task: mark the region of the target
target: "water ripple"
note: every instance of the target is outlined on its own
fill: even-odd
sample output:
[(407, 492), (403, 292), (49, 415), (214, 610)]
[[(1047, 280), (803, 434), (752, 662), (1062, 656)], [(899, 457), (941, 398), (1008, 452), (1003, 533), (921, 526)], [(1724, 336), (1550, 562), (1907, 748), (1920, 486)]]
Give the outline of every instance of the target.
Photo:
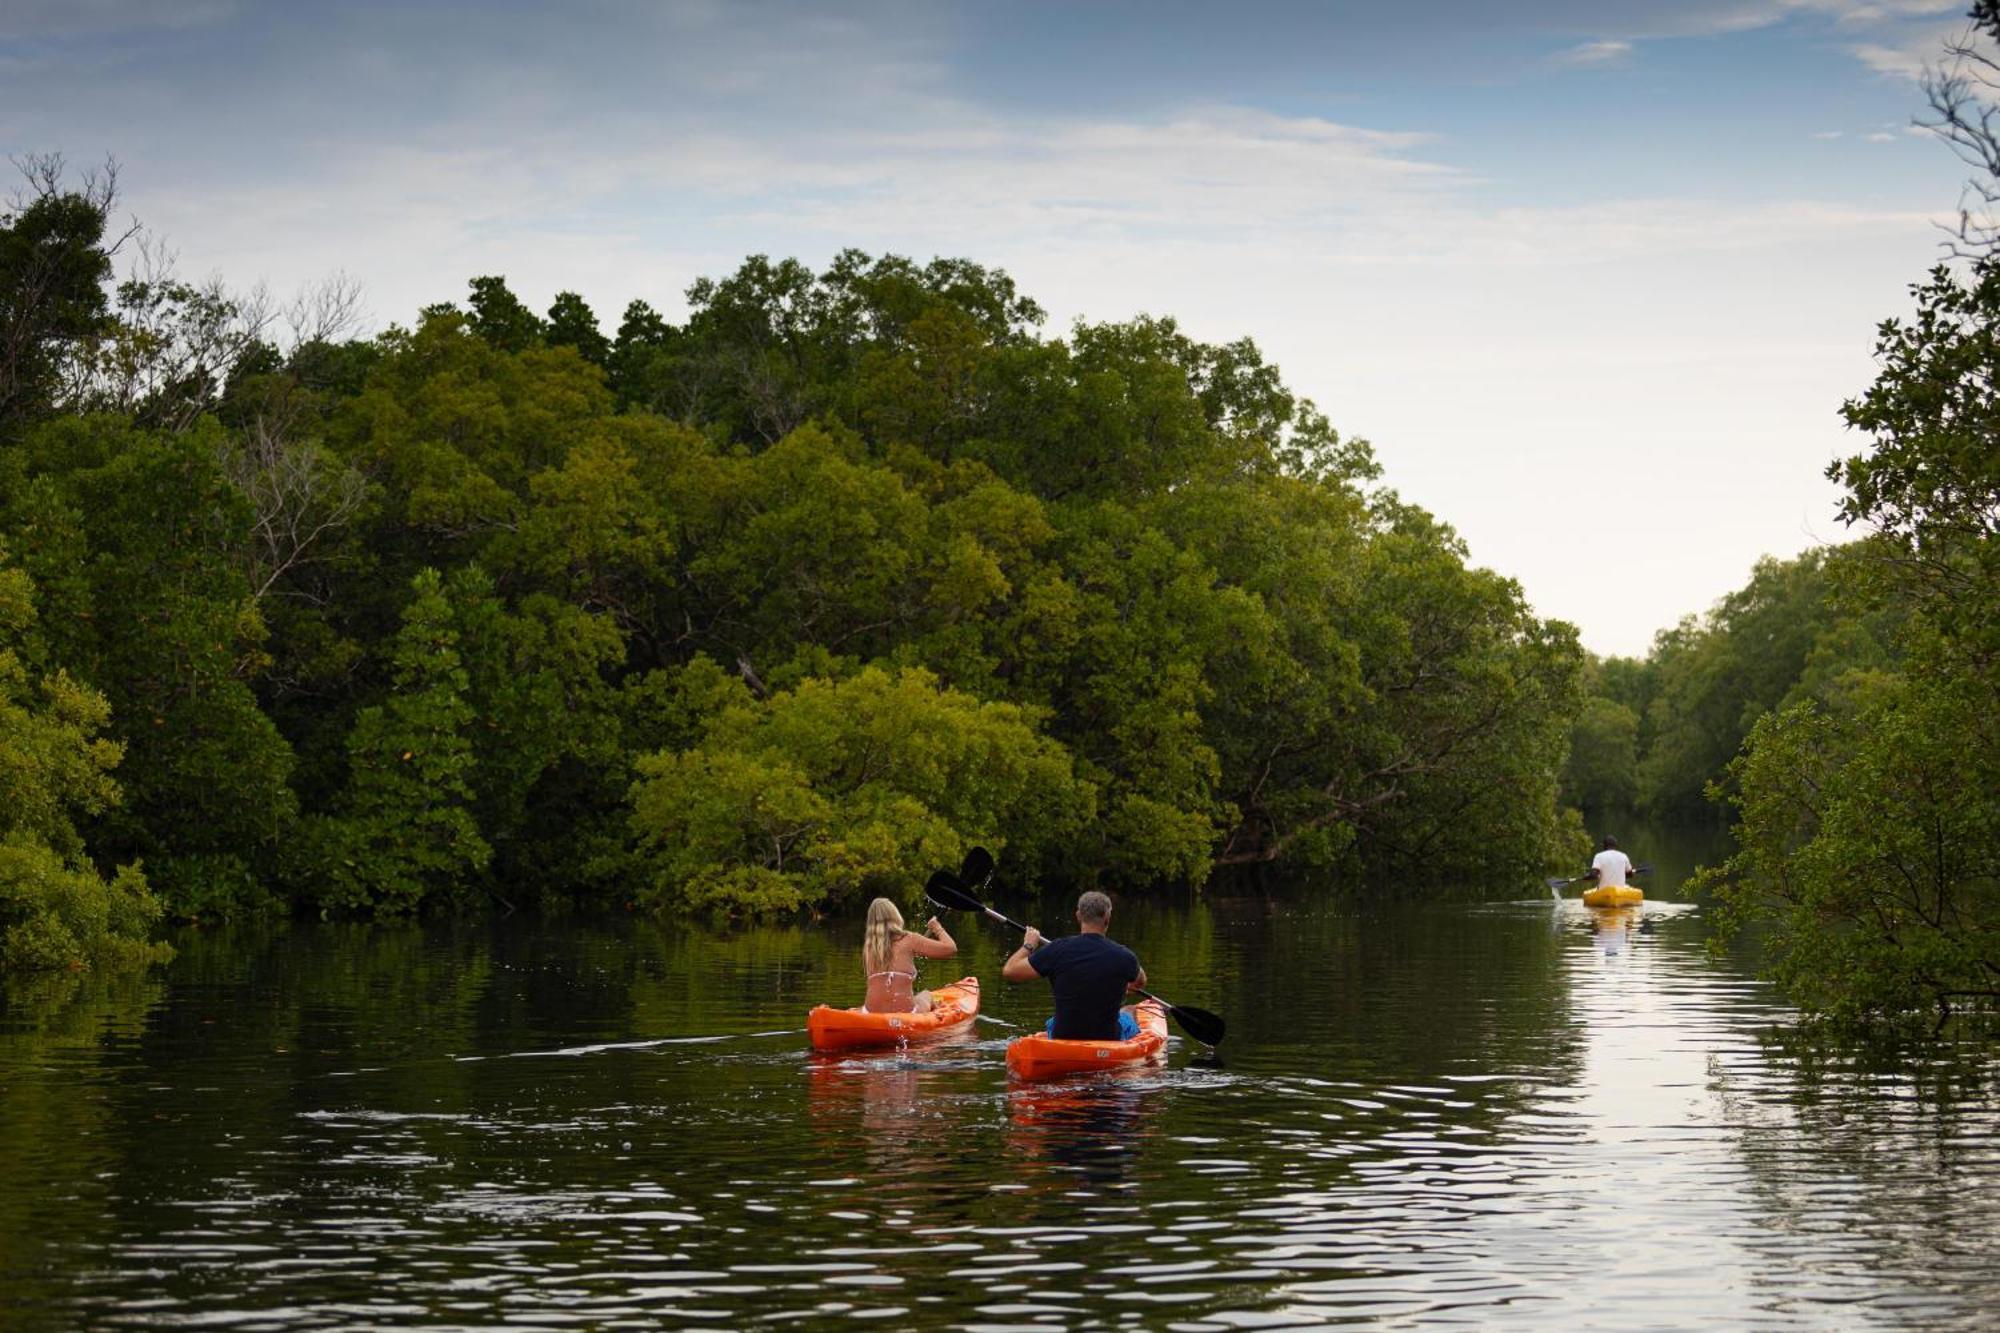
[[(508, 1028), (440, 1031), (440, 1052), (352, 1050), (338, 1072), (269, 1047), (123, 1043), (116, 1077), (89, 1051), (0, 1065), (10, 1181), (71, 1204), (46, 1214), (33, 1261), (0, 1259), (0, 1292), (20, 1324), (269, 1329), (817, 1324), (839, 1318), (975, 1328), (1251, 1328), (1360, 1323), (1642, 1327), (1710, 1322), (1777, 1327), (1978, 1327), (2000, 1287), (2000, 1102), (1990, 1061), (1938, 1053), (1801, 1062), (1771, 1037), (1785, 1016), (1764, 987), (1706, 957), (1697, 915), (1675, 907), (1612, 922), (1548, 905), (1434, 912), (1354, 927), (1339, 917), (1235, 922), (1235, 935), (1268, 928), (1261, 957), (1306, 940), (1314, 959), (1275, 978), (1238, 974), (1223, 1065), (1195, 1065), (1178, 1039), (1168, 1065), (1037, 1087), (1010, 1087), (1000, 1066), (1006, 1031), (1031, 1024), (1038, 996), (995, 989), (992, 1033), (877, 1055), (811, 1057), (801, 1048), (799, 999), (757, 973), (721, 1012), (721, 1035), (591, 1032), (572, 1042)], [(62, 1137), (41, 1130), (27, 1108), (69, 1086), (87, 1090)], [(216, 1002), (205, 992), (164, 998), (152, 1013)]]

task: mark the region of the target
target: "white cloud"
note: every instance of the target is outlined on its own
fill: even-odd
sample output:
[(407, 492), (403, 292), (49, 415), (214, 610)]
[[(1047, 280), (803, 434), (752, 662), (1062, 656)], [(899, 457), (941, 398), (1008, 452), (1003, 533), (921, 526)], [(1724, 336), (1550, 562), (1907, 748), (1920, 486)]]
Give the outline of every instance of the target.
[(1157, 121), (1103, 119), (979, 124), (969, 139), (884, 132), (765, 147), (758, 177), (787, 183), (758, 218), (802, 229), (900, 231), (918, 222), (973, 240), (996, 234), (1043, 236), (1052, 244), (1168, 236), (1263, 237), (1306, 230), (1330, 236), (1374, 215), (1435, 206), (1439, 197), (1467, 184), (1463, 174), (1416, 154), (1426, 136), (1361, 129), (1313, 117), (1287, 117), (1239, 108), (1211, 106)]
[(1851, 53), (1877, 74), (1920, 82), (1928, 71), (1938, 65), (1943, 58), (1945, 34), (1932, 34), (1920, 39), (1914, 39), (1895, 46), (1873, 43), (1863, 43), (1850, 47)]
[(1558, 63), (1580, 66), (1602, 65), (1623, 62), (1633, 53), (1633, 42), (1617, 39), (1604, 39), (1585, 42), (1558, 53), (1554, 58)]
[(1629, 57), (1635, 42), (1667, 38), (1710, 37), (1776, 27), (1804, 19), (1816, 19), (1868, 37), (1851, 43), (1848, 51), (1877, 73), (1915, 81), (1944, 57), (1945, 43), (1966, 37), (1965, 0), (1681, 0), (1677, 4), (1638, 3), (1624, 4), (1600, 0), (1590, 11), (1597, 28), (1616, 35), (1572, 47), (1556, 58), (1566, 64), (1608, 63)]
[(1816, 132), (1812, 137), (1818, 140), (1836, 140), (1844, 137), (1845, 131), (1835, 130)]
[(1968, 45), (1991, 55), (1996, 55), (1989, 40), (1961, 20), (1945, 24), (1926, 24), (1908, 28), (1889, 41), (1859, 43), (1850, 47), (1851, 53), (1870, 69), (1883, 76), (1921, 83), (1930, 72), (1953, 64), (1952, 49)]
[(1545, 27), (1561, 23), (1573, 30), (1580, 27), (1630, 40), (1725, 35), (1772, 27), (1801, 18), (1816, 18), (1849, 27), (1892, 25), (1964, 12), (1964, 0), (1673, 0), (1589, 0), (1587, 4), (1563, 5), (1539, 16)]
[(312, 180), (259, 186), (250, 200), (205, 186), (179, 194), (174, 212), (200, 233), (256, 217), (248, 234), (270, 237), (273, 251), (350, 246), (355, 235), (368, 235), (371, 249), (402, 250), (397, 235), (455, 228), (471, 243), (499, 234), (544, 234), (578, 227), (657, 232), (661, 216), (694, 210), (709, 231), (756, 229), (804, 238), (933, 232), (946, 248), (975, 249), (990, 238), (1031, 236), (1056, 245), (1173, 237), (1217, 240), (1312, 235), (1328, 240), (1389, 218), (1398, 230), (1475, 182), (1465, 174), (1423, 156), (1429, 137), (1224, 106), (1196, 108), (1159, 120), (1096, 118), (998, 119), (965, 107), (928, 106), (923, 117), (891, 113), (892, 125), (802, 125), (789, 134), (675, 128), (608, 136), (596, 125), (585, 134), (481, 135), (434, 132), (393, 144), (353, 146), (315, 162)]
[(1929, 17), (1944, 14), (1963, 14), (1965, 7), (1964, 0), (1782, 0), (1782, 9), (1817, 12), (1829, 15), (1841, 22), (1850, 24), (1871, 23)]
[[(1820, 469), (1843, 440), (1833, 409), (1867, 383), (1870, 332), (1935, 250), (1922, 186), (1825, 176), (1822, 193), (1888, 201), (1868, 208), (1828, 198), (1775, 197), (1720, 170), (1715, 198), (1652, 198), (1553, 166), (1534, 182), (1487, 180), (1464, 144), (1399, 127), (1449, 122), (1423, 94), (1370, 106), (1374, 125), (1219, 103), (1063, 111), (1060, 96), (977, 101), (921, 32), (685, 7), (654, 10), (660, 30), (621, 34), (616, 52), (570, 23), (508, 48), (482, 29), (456, 64), (394, 26), (319, 68), (246, 67), (243, 87), (135, 70), (130, 81), (57, 82), (0, 110), (27, 144), (111, 142), (127, 157), (128, 204), (181, 248), (189, 270), (288, 289), (343, 267), (361, 277), (379, 317), (407, 322), (423, 302), (461, 298), (470, 275), (499, 272), (538, 307), (563, 288), (581, 291), (608, 325), (634, 296), (677, 315), (684, 285), (761, 250), (821, 263), (838, 247), (963, 255), (1005, 267), (1057, 317), (1123, 318), (1143, 309), (1180, 315), (1197, 337), (1253, 336), (1342, 428), (1376, 437), (1394, 484), (1465, 531), (1477, 557), (1521, 578), (1541, 609), (1580, 620), (1593, 647), (1640, 651), (1650, 631), (1739, 584), (1757, 553), (1802, 545), (1800, 515), (1826, 512)], [(1591, 545), (1589, 560), (1546, 534), (1568, 531), (1580, 498), (1638, 495), (1669, 517), (1700, 513), (1698, 542), (1678, 529)], [(1809, 13), (1858, 25), (1884, 23), (1882, 5), (1712, 2), (1704, 8), (1741, 28)], [(1645, 34), (1593, 19), (1561, 40), (1602, 31), (1607, 64)], [(1503, 206), (1500, 194), (1553, 181), (1570, 203)], [(1889, 112), (1837, 110), (1827, 112), (1861, 138)], [(1607, 119), (1605, 136), (1649, 128)], [(1705, 478), (1743, 477), (1721, 494)], [(1678, 7), (1630, 4), (1641, 17)]]

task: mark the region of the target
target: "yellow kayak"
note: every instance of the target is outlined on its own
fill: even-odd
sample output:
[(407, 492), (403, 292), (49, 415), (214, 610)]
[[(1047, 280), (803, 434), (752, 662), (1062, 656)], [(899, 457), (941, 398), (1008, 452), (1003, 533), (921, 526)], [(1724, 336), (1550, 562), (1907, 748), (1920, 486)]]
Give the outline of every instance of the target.
[(1629, 885), (1596, 887), (1585, 891), (1582, 895), (1583, 904), (1592, 907), (1610, 907), (1634, 905), (1643, 902), (1644, 894), (1639, 888)]

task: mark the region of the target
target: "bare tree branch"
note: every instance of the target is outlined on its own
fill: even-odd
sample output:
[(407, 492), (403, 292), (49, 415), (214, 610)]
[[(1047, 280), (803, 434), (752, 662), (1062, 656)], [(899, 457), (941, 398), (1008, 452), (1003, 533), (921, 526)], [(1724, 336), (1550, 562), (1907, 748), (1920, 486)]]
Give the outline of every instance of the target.
[(344, 272), (337, 272), (320, 281), (303, 288), (284, 309), (283, 316), (289, 335), (290, 349), (317, 343), (331, 343), (348, 339), (363, 322), (364, 310), (360, 282)]
[(315, 546), (330, 533), (352, 521), (366, 502), (369, 486), (360, 473), (326, 454), (311, 442), (289, 439), (276, 420), (262, 417), (253, 420), (236, 446), (224, 450), (221, 460), (225, 472), (250, 501), (254, 512), (251, 580), (254, 598), (263, 599), (285, 576), (312, 559)]
[(1984, 262), (2000, 249), (2000, 142), (2000, 58), (1996, 58), (1994, 4), (1975, 4), (1972, 21), (1959, 36), (1946, 42), (1944, 61), (1926, 68), (1922, 80), (1929, 111), (1913, 122), (1941, 138), (1973, 172), (1962, 189), (1958, 220), (1945, 247), (1955, 257)]

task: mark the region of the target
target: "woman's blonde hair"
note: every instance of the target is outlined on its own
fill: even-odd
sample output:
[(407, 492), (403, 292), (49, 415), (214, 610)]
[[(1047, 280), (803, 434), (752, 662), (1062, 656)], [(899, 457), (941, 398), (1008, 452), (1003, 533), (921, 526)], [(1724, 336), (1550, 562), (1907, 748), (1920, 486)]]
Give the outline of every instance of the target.
[(888, 970), (892, 960), (894, 943), (903, 932), (904, 921), (894, 901), (884, 897), (876, 897), (867, 908), (863, 947), (864, 964), (870, 973)]

